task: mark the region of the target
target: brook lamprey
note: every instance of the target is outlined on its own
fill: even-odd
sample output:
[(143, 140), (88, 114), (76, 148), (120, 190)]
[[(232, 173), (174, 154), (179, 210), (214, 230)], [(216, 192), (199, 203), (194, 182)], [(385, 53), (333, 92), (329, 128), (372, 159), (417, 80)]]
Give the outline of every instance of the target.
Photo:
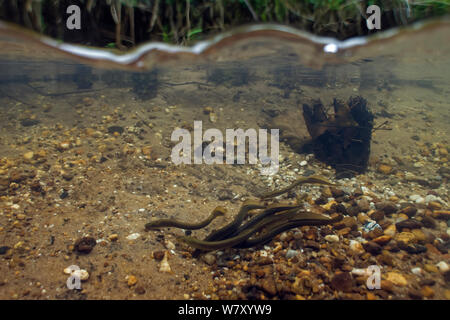
[[(332, 222), (333, 220), (325, 216), (320, 215), (307, 212), (301, 212), (297, 209), (292, 209), (275, 216), (269, 216), (257, 223), (254, 227), (246, 229), (236, 236), (222, 240), (212, 241), (201, 240), (188, 236), (182, 236), (177, 238), (180, 240), (195, 248), (206, 251), (217, 250), (233, 247), (241, 247), (245, 248), (249, 246), (254, 246), (266, 242), (276, 235), (288, 229), (298, 226), (308, 224), (313, 224), (320, 225)], [(270, 230), (266, 232), (256, 239), (248, 240), (252, 235), (258, 232), (268, 225)]]
[(272, 240), (274, 237), (283, 232), (294, 228), (307, 225), (310, 226), (318, 226), (325, 225), (337, 222), (340, 219), (334, 219), (323, 216), (322, 215), (305, 212), (299, 213), (297, 218), (291, 219), (285, 219), (271, 225), (270, 228), (256, 237), (248, 239), (234, 246), (236, 248), (248, 248), (264, 244)]
[(214, 231), (208, 236), (205, 239), (205, 241), (213, 241), (225, 239), (235, 232), (239, 227), (248, 214), (250, 210), (259, 209), (265, 208), (264, 204), (256, 201), (251, 200), (247, 200), (241, 207), (238, 213), (232, 222), (218, 230)]
[(327, 180), (323, 177), (316, 175), (312, 175), (307, 177), (302, 177), (298, 179), (290, 185), (288, 187), (270, 192), (262, 194), (259, 198), (264, 199), (275, 197), (285, 193), (289, 191), (299, 185), (309, 183), (315, 184), (319, 184), (331, 186), (337, 186), (337, 184), (335, 184)]
[(236, 230), (231, 236), (235, 236), (247, 229), (248, 229), (255, 225), (260, 221), (267, 217), (268, 216), (287, 210), (300, 208), (300, 206), (298, 205), (276, 204), (270, 206), (261, 213), (256, 215), (249, 220), (249, 221), (242, 225), (238, 228)]
[(188, 223), (173, 219), (161, 219), (150, 222), (145, 225), (145, 230), (150, 231), (148, 230), (152, 230), (159, 229), (165, 227), (172, 227), (189, 230), (193, 230), (200, 229), (206, 226), (212, 222), (217, 217), (225, 215), (227, 211), (224, 207), (218, 206), (212, 212), (206, 219), (197, 223)]
[[(235, 218), (234, 218), (232, 222), (218, 230), (214, 231), (203, 240), (206, 241), (217, 241), (222, 240), (228, 237), (234, 233), (248, 214), (249, 211), (255, 209), (262, 209), (266, 207), (263, 204), (257, 201), (252, 200), (248, 200), (244, 202)], [(198, 247), (192, 254), (193, 257), (198, 257), (201, 253)]]

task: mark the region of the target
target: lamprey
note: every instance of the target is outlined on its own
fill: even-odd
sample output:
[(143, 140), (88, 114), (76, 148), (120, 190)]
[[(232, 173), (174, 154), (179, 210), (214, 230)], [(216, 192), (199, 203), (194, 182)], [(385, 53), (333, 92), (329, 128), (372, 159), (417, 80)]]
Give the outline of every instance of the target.
[(298, 205), (291, 205), (283, 204), (285, 205), (275, 204), (277, 205), (272, 205), (270, 206), (265, 210), (261, 213), (256, 215), (249, 220), (249, 221), (237, 228), (236, 231), (231, 235), (234, 236), (240, 233), (244, 230), (250, 228), (263, 219), (275, 213), (291, 209), (297, 209), (301, 207)]
[[(313, 214), (306, 212), (298, 212), (298, 209), (292, 209), (275, 216), (268, 216), (267, 218), (260, 221), (252, 228), (246, 229), (241, 233), (234, 237), (228, 238), (223, 240), (213, 241), (200, 240), (193, 237), (183, 236), (177, 238), (195, 248), (206, 251), (217, 250), (238, 246), (244, 243), (245, 248), (248, 244), (246, 243), (251, 236), (266, 226), (273, 224), (277, 227), (268, 229), (270, 230), (260, 239), (261, 242), (265, 241), (266, 243), (271, 234), (275, 235), (293, 226), (311, 223), (315, 223), (326, 224), (332, 221), (332, 219), (321, 215)], [(254, 242), (253, 239), (250, 244)], [(279, 221), (284, 221), (283, 223)]]
[(145, 225), (145, 229), (148, 231), (149, 230), (159, 229), (165, 227), (172, 227), (189, 230), (193, 230), (200, 229), (206, 226), (212, 222), (217, 217), (225, 215), (227, 211), (224, 207), (218, 206), (212, 212), (206, 219), (197, 223), (188, 223), (173, 219), (161, 219), (150, 222)]
[(285, 193), (289, 191), (299, 185), (304, 184), (310, 183), (315, 184), (319, 184), (331, 186), (335, 186), (338, 184), (335, 184), (327, 180), (323, 177), (316, 175), (312, 175), (307, 177), (302, 177), (298, 179), (289, 186), (288, 187), (263, 194), (259, 198), (264, 199), (275, 197)]
[(271, 225), (270, 228), (256, 237), (250, 238), (239, 244), (234, 246), (237, 248), (248, 248), (264, 244), (270, 241), (277, 235), (287, 230), (306, 225), (311, 226), (318, 226), (325, 225), (337, 222), (338, 219), (333, 219), (317, 214), (303, 212), (298, 214), (298, 218), (292, 219), (285, 219)]
[[(248, 214), (250, 210), (258, 209), (262, 209), (266, 207), (261, 203), (253, 200), (248, 200), (244, 202), (235, 218), (234, 218), (232, 222), (218, 230), (214, 231), (203, 240), (206, 241), (217, 241), (222, 240), (228, 237), (234, 233), (239, 227)], [(201, 254), (200, 250), (195, 250), (192, 255), (193, 257), (197, 257)]]
[(258, 209), (262, 209), (266, 207), (262, 203), (250, 200), (246, 200), (241, 207), (238, 213), (232, 222), (218, 230), (211, 233), (204, 241), (212, 241), (221, 240), (226, 238), (237, 230), (247, 215), (250, 210)]

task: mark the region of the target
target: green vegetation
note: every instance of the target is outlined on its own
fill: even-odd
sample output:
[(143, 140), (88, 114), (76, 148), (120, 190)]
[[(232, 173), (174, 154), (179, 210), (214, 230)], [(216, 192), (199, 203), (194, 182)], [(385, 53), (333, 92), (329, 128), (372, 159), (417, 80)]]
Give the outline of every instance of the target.
[[(408, 24), (418, 20), (449, 14), (450, 0), (369, 0), (365, 1), (355, 0), (101, 0), (0, 0), (0, 19), (13, 22), (47, 35), (65, 41), (108, 47), (113, 43), (120, 49), (131, 47), (146, 41), (163, 41), (169, 43), (186, 44), (240, 25), (252, 23), (275, 23), (286, 24), (315, 34), (343, 39), (371, 33), (366, 26), (366, 8), (373, 4), (380, 6), (382, 14), (382, 29)], [(65, 29), (65, 21), (67, 17), (66, 8), (74, 3), (81, 7), (82, 27), (79, 31)]]

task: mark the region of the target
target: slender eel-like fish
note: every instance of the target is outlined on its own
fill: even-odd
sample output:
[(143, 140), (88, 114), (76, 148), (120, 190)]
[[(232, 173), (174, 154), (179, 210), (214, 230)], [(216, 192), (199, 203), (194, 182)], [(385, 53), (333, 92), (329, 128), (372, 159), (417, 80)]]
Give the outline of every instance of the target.
[(193, 230), (200, 229), (206, 226), (212, 222), (217, 217), (225, 215), (227, 211), (224, 207), (218, 206), (212, 212), (206, 219), (197, 223), (188, 223), (173, 219), (161, 219), (150, 222), (145, 225), (145, 230), (150, 231), (148, 230), (152, 230), (159, 229), (165, 227), (172, 227), (189, 230)]
[[(311, 224), (319, 225), (331, 223), (333, 220), (325, 216), (320, 215), (307, 212), (298, 212), (298, 209), (291, 209), (277, 216), (270, 216), (260, 221), (254, 226), (252, 228), (248, 228), (236, 236), (222, 240), (214, 241), (199, 240), (193, 237), (183, 236), (177, 238), (195, 248), (206, 251), (217, 250), (232, 247), (247, 247), (257, 245), (261, 243), (265, 243), (276, 235), (286, 230), (300, 225)], [(251, 236), (268, 225), (269, 230), (256, 239), (248, 240)]]

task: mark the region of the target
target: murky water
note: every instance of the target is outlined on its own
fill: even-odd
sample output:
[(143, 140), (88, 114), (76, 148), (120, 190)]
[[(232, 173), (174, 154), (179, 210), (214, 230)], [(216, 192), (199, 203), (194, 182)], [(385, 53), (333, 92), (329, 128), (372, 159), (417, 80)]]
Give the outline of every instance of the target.
[[(397, 31), (344, 42), (315, 37), (281, 26), (255, 26), (221, 35), (190, 48), (173, 47), (161, 44), (147, 44), (126, 55), (68, 45), (29, 35), (1, 23), (0, 28), (0, 244), (1, 249), (0, 298), (163, 298), (251, 298), (247, 287), (251, 282), (265, 298), (402, 298), (449, 299), (448, 281), (449, 243), (448, 185), (450, 50), (448, 39), (450, 25), (446, 19)], [(199, 237), (230, 221), (245, 199), (256, 199), (261, 192), (286, 187), (296, 178), (316, 174), (341, 184), (337, 187), (305, 185), (272, 201), (300, 203), (308, 210), (324, 214), (342, 213), (349, 224), (295, 229), (282, 239), (254, 249), (228, 249), (198, 262), (190, 256), (190, 248), (174, 238), (183, 232), (174, 228), (161, 232), (144, 232), (144, 223), (156, 218), (174, 218), (188, 221), (205, 219), (216, 206), (227, 207), (229, 214), (194, 234)], [(170, 138), (176, 128), (194, 132), (194, 121), (202, 121), (203, 132), (211, 127), (225, 134), (227, 129), (280, 129), (279, 165), (274, 175), (261, 175), (261, 164), (173, 164), (172, 150), (178, 142)], [(335, 136), (330, 144), (311, 145), (311, 135), (318, 140), (327, 128), (356, 126), (345, 112), (334, 117), (335, 100), (352, 106), (351, 97), (362, 97), (373, 117), (366, 146), (349, 152), (364, 139), (356, 135), (339, 147)], [(281, 276), (291, 271), (300, 276), (302, 270), (315, 274), (326, 273), (325, 289), (317, 291), (312, 286), (276, 279), (290, 294), (284, 296), (266, 287), (264, 276), (254, 280), (254, 269), (249, 262), (269, 255)], [(81, 291), (67, 289), (64, 267), (75, 264), (91, 273)], [(380, 266), (384, 287), (371, 292), (358, 277), (359, 270), (370, 265)], [(73, 250), (73, 242), (84, 236), (94, 236), (98, 245), (84, 256)], [(322, 121), (313, 130), (303, 114), (309, 106), (333, 122)], [(173, 273), (165, 273), (156, 257), (166, 250)], [(234, 291), (219, 289), (222, 281), (248, 280)], [(339, 272), (349, 273), (354, 282), (339, 286)], [(203, 268), (223, 271), (219, 279), (203, 272)], [(370, 234), (367, 222), (377, 223)], [(338, 243), (325, 237), (337, 234)], [(292, 252), (304, 252), (292, 261)], [(129, 281), (130, 276), (137, 277), (137, 285)], [(321, 250), (312, 249), (311, 240)], [(343, 262), (334, 263), (337, 254)], [(332, 202), (341, 203), (340, 211)]]

